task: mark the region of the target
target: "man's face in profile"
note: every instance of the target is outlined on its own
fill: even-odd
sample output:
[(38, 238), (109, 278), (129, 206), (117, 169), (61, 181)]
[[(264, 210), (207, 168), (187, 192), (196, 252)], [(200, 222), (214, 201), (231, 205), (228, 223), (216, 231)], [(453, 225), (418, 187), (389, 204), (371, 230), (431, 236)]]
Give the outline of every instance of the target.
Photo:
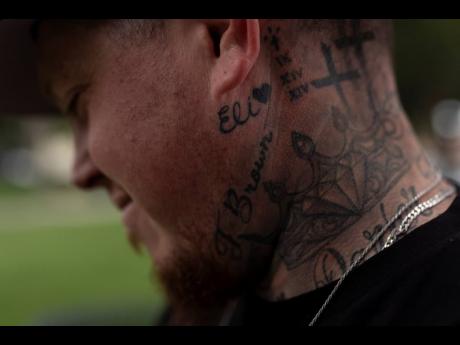
[[(130, 239), (135, 244), (145, 245), (172, 299), (179, 303), (203, 305), (224, 299), (245, 282), (245, 278), (257, 271), (268, 252), (250, 264), (215, 254), (216, 225), (223, 200), (231, 185), (247, 177), (258, 151), (259, 136), (252, 137), (237, 131), (230, 136), (221, 135), (217, 113), (223, 102), (212, 97), (209, 85), (215, 65), (219, 63), (213, 43), (206, 35), (205, 26), (193, 21), (173, 21), (148, 29), (141, 29), (119, 22), (44, 22), (40, 25), (38, 44), (40, 53), (39, 68), (43, 89), (63, 111), (70, 115), (75, 138), (76, 153), (73, 176), (74, 183), (83, 188), (104, 187), (120, 210)], [(246, 109), (246, 99), (242, 98), (241, 103)], [(249, 89), (243, 94), (251, 94)], [(260, 126), (254, 122), (250, 126)]]

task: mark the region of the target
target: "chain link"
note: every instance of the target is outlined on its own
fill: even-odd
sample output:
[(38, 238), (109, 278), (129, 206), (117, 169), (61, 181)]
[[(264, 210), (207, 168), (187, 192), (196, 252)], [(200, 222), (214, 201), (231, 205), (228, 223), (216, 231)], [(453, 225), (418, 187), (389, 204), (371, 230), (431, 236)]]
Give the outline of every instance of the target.
[(430, 199), (416, 206), (403, 220), (398, 228), (393, 231), (388, 237), (386, 242), (383, 247), (384, 250), (393, 244), (393, 243), (407, 232), (410, 226), (417, 217), (426, 210), (435, 206), (450, 196), (454, 194), (455, 190), (451, 189), (444, 193), (440, 193), (436, 195)]
[(423, 196), (436, 187), (441, 180), (443, 176), (438, 172), (435, 179), (430, 185), (420, 192), (412, 199), (397, 211), (394, 215), (382, 228), (379, 232), (371, 241), (358, 258), (358, 259), (351, 263), (348, 269), (344, 272), (332, 291), (312, 320), (310, 321), (309, 326), (313, 326), (321, 315), (329, 303), (344, 280), (348, 275), (365, 257), (368, 253), (374, 246), (377, 241), (383, 236), (385, 232), (403, 213)]

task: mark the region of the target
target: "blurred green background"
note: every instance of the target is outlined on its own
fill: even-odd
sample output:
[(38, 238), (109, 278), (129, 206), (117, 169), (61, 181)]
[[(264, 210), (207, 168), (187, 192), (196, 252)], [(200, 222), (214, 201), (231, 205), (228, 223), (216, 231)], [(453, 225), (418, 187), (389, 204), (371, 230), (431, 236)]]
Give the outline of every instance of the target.
[[(129, 246), (117, 212), (102, 192), (82, 193), (69, 186), (68, 180), (72, 151), (72, 141), (67, 124), (63, 119), (31, 119), (3, 118), (0, 122), (0, 325), (45, 324), (101, 324), (150, 325), (165, 305), (162, 290), (151, 270), (150, 260), (146, 254), (138, 257)], [(460, 99), (459, 83), (457, 79), (460, 74), (460, 20), (395, 20), (395, 56), (398, 81), (403, 104), (420, 136), (430, 138), (430, 114), (433, 107), (445, 98)]]
[(14, 188), (3, 185), (0, 189), (0, 325), (37, 324), (151, 325), (164, 304), (157, 282), (150, 279), (150, 262), (146, 254), (142, 256), (135, 255), (125, 240), (123, 227), (119, 224), (117, 212), (108, 203), (104, 193), (98, 192), (86, 195), (70, 188), (52, 186), (33, 189)]
[(413, 19), (405, 20), (394, 20), (395, 28), (395, 61), (398, 83), (402, 102), (417, 130), (424, 132), (430, 132), (430, 114), (434, 105), (444, 99), (460, 99), (459, 79), (460, 69), (460, 19), (441, 19), (433, 20), (429, 19), (417, 20)]
[(163, 293), (152, 271), (148, 254), (137, 255), (128, 244), (124, 230), (121, 224), (119, 211), (110, 203), (105, 192), (99, 191), (84, 193), (70, 186), (69, 179), (73, 148), (71, 133), (65, 118), (0, 118), (0, 325), (151, 325), (159, 317), (164, 305)]

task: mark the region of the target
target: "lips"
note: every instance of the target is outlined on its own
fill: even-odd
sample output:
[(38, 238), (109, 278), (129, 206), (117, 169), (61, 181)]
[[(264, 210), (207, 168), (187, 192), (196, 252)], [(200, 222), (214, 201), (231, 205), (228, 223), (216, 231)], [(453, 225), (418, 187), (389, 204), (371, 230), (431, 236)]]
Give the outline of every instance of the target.
[(119, 195), (115, 195), (112, 197), (114, 204), (119, 208), (117, 209), (124, 210), (132, 201), (132, 200), (128, 195), (124, 194), (120, 194)]
[(136, 208), (132, 206), (135, 205), (131, 202), (128, 202), (124, 208), (122, 210), (122, 220), (124, 224), (129, 230), (133, 231), (133, 229), (137, 228), (137, 225)]
[(119, 186), (115, 186), (108, 191), (111, 199), (114, 205), (120, 210), (121, 214), (121, 219), (125, 229), (127, 236), (127, 238), (134, 250), (139, 253), (141, 252), (141, 241), (139, 236), (138, 215), (138, 207), (135, 207), (135, 204), (129, 195), (123, 190)]
[(123, 198), (123, 203), (121, 196), (118, 204), (121, 209), (121, 218), (128, 241), (136, 252), (141, 253), (143, 248), (145, 248), (153, 259), (156, 248), (158, 248), (158, 232), (160, 227), (149, 215), (140, 204), (130, 198)]
[(134, 203), (128, 202), (123, 209), (122, 214), (122, 223), (124, 224), (128, 240), (136, 252), (140, 253), (141, 241), (139, 235), (139, 226), (138, 208), (134, 207)]

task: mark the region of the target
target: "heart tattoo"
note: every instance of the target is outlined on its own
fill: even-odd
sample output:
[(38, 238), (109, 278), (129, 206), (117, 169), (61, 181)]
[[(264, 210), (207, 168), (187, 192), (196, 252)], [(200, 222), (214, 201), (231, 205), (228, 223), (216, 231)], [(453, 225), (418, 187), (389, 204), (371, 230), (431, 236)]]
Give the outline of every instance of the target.
[(253, 91), (252, 95), (254, 99), (255, 99), (259, 102), (265, 104), (267, 103), (270, 97), (271, 91), (271, 87), (269, 84), (265, 83), (259, 88), (254, 88)]

